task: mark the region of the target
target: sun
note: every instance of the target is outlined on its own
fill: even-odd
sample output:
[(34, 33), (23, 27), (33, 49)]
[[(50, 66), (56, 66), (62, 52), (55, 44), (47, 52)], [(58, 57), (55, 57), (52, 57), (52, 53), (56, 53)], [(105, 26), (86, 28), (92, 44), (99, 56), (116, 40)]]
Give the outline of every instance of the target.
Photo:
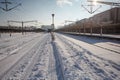
[(97, 0), (93, 0), (93, 4), (96, 5), (97, 5)]

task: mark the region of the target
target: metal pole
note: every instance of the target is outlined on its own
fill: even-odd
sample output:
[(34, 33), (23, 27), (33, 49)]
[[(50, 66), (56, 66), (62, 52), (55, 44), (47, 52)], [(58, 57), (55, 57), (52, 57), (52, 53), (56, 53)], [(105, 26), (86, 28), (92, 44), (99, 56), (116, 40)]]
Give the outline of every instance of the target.
[(10, 36), (11, 38), (11, 34), (10, 25), (9, 21), (7, 21), (9, 30)]
[(102, 37), (102, 25), (100, 25), (101, 29), (100, 30), (100, 34)]
[(100, 36), (102, 36), (103, 32), (102, 25), (103, 27), (102, 23), (102, 19), (101, 21), (102, 15), (100, 15), (100, 24), (99, 22), (100, 26)]
[(0, 32), (0, 39), (1, 37), (1, 30)]
[(82, 29), (80, 27), (82, 26), (78, 25), (79, 29), (79, 35), (81, 33), (80, 29)]
[(93, 11), (93, 4), (92, 1), (90, 5), (92, 5), (90, 7), (90, 11), (92, 15)]
[(24, 34), (23, 31), (23, 26), (24, 22), (22, 20), (22, 36)]
[(10, 24), (9, 26), (10, 38), (11, 36)]
[(6, 6), (6, 10), (8, 10), (7, 0), (5, 0)]
[(93, 31), (92, 30), (92, 20), (90, 20), (91, 24), (90, 27), (91, 25), (91, 31), (90, 34), (91, 32), (91, 36)]
[(84, 35), (85, 33), (85, 19), (83, 23)]

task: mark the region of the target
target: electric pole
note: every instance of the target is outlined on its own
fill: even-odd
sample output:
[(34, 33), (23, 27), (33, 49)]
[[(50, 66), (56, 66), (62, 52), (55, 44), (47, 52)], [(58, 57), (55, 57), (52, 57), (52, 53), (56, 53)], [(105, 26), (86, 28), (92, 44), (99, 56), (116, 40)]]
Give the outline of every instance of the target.
[[(92, 3), (96, 1), (89, 1), (89, 0), (87, 1), (91, 4), (87, 5), (82, 5), (82, 6), (88, 13), (92, 14), (96, 12), (96, 11), (102, 7), (100, 4), (98, 7), (99, 8), (93, 9), (96, 5), (95, 5)], [(92, 26), (93, 21), (92, 23), (92, 17), (90, 20), (90, 25), (91, 23), (90, 27), (91, 25), (90, 30), (90, 31), (91, 36), (93, 32), (92, 28), (93, 24)], [(86, 8), (85, 6), (91, 7), (89, 8), (91, 9)]]
[[(93, 4), (95, 2), (93, 1), (89, 1), (89, 0), (87, 1), (91, 4), (87, 5), (82, 5), (83, 8), (87, 11), (88, 11), (88, 13), (92, 14), (96, 12), (96, 11), (102, 7), (100, 4), (96, 9), (93, 8), (97, 5)], [(91, 7), (89, 9), (87, 8), (86, 7), (86, 6)]]
[[(106, 5), (110, 5), (112, 9), (112, 6), (119, 7), (120, 7), (120, 2), (113, 2), (101, 1), (96, 1), (96, 3), (105, 4)], [(117, 7), (115, 13), (116, 11), (116, 18), (117, 19), (113, 20), (113, 23), (117, 23), (118, 21), (118, 15), (119, 17), (118, 13), (118, 9)], [(112, 20), (113, 19), (112, 14), (112, 10), (111, 8), (110, 15), (110, 19)], [(100, 24), (101, 29), (100, 32), (101, 37), (102, 35), (102, 24)], [(87, 1), (89, 2), (93, 2), (95, 1), (89, 0)]]

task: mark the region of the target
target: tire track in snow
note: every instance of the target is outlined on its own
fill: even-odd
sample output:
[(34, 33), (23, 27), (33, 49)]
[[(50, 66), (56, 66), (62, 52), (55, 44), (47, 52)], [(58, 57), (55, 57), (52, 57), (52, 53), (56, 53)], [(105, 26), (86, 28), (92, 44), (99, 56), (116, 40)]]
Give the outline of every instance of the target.
[(50, 80), (57, 80), (56, 68), (55, 63), (55, 59), (53, 51), (53, 49), (52, 45), (53, 47), (52, 43), (52, 41), (50, 47), (49, 60), (48, 72), (47, 76), (50, 76), (48, 77), (49, 79)]
[(64, 69), (61, 56), (60, 55), (55, 42), (52, 42), (53, 50), (53, 52), (55, 60), (56, 64), (55, 62), (56, 66), (56, 71), (58, 80), (66, 80), (64, 73)]

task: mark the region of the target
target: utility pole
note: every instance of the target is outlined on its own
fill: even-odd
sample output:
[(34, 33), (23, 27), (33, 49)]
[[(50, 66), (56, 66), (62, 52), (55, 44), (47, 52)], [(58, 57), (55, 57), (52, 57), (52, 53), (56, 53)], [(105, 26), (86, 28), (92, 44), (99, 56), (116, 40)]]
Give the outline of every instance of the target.
[[(112, 14), (112, 6), (119, 7), (120, 7), (120, 2), (113, 2), (101, 1), (96, 1), (96, 3), (105, 4), (106, 5), (110, 5), (111, 6), (110, 17), (111, 21), (113, 19)], [(115, 18), (117, 19), (113, 20), (113, 23), (117, 23), (118, 19), (118, 8), (116, 8), (116, 12), (115, 10), (116, 14)], [(100, 30), (100, 34), (102, 37), (103, 32), (102, 34), (102, 24), (100, 24), (101, 29)], [(88, 0), (88, 2), (93, 2), (95, 1)]]
[(0, 39), (1, 37), (1, 31), (0, 33)]
[(12, 22), (17, 23), (21, 23), (22, 25), (22, 35), (24, 34), (23, 31), (24, 33), (23, 29), (24, 31), (23, 26), (24, 28), (24, 23), (37, 22), (37, 20), (29, 21), (14, 21), (10, 20), (9, 22), (8, 20), (8, 23)]
[[(87, 5), (82, 5), (83, 8), (87, 11), (89, 12), (87, 13), (93, 14), (94, 13), (102, 7), (103, 6), (99, 5), (98, 8), (94, 9), (95, 6), (97, 6), (92, 3), (95, 1), (89, 1), (89, 0), (87, 1), (91, 4)], [(90, 7), (90, 9), (86, 8), (86, 6)]]
[[(119, 7), (120, 7), (120, 2), (113, 2), (101, 1), (96, 1), (96, 3), (105, 4), (106, 5), (110, 5), (111, 7), (112, 8), (112, 6)], [(115, 13), (116, 11), (116, 17), (115, 15), (116, 19), (112, 21), (114, 22), (112, 23), (117, 23), (118, 19), (118, 8), (117, 7)], [(111, 19), (113, 19), (112, 14), (112, 9), (111, 9), (110, 13), (111, 17)], [(88, 2), (92, 2), (94, 1), (88, 0)]]
[[(87, 5), (82, 5), (82, 6), (88, 13), (93, 14), (94, 13), (102, 7), (103, 6), (99, 5), (98, 8), (94, 9), (93, 10), (94, 6), (97, 6), (92, 3), (96, 1), (89, 1), (89, 0), (87, 1), (91, 4)], [(92, 25), (93, 27), (92, 22), (93, 24), (92, 19), (91, 17), (90, 21), (91, 25), (90, 26), (90, 32), (91, 36), (93, 32), (92, 30)], [(90, 7), (90, 11), (88, 8), (84, 7), (86, 6)]]
[(7, 21), (9, 31), (10, 35), (11, 38), (11, 33), (10, 26), (11, 26), (9, 22)]
[(8, 12), (6, 11), (10, 11), (18, 7), (19, 6), (21, 6), (21, 3), (20, 3), (13, 7), (9, 8), (8, 9), (8, 5), (14, 4), (11, 2), (6, 0), (2, 2), (0, 2), (0, 3), (5, 5), (5, 8), (1, 7), (0, 6), (0, 10), (1, 8), (2, 10)]
[(85, 27), (86, 19), (83, 19), (82, 25), (83, 23), (82, 27), (83, 25), (83, 32), (85, 36), (86, 28)]

